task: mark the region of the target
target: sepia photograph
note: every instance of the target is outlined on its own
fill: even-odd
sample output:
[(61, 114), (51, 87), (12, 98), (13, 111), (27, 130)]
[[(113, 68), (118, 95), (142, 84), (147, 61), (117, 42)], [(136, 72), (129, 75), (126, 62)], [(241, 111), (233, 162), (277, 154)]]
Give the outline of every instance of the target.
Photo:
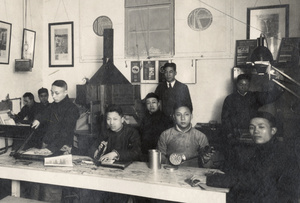
[(2, 77), (0, 81), (0, 202), (109, 203), (300, 203), (300, 11), (300, 0), (87, 0), (0, 0), (0, 68)]

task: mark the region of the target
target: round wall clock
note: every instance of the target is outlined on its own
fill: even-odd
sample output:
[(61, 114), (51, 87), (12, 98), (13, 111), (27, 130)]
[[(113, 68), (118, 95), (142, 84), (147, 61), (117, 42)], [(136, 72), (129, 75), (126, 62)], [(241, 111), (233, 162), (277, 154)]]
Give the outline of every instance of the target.
[(188, 24), (190, 28), (196, 31), (202, 31), (208, 28), (211, 24), (213, 20), (213, 17), (211, 13), (208, 9), (204, 8), (198, 8), (196, 9), (195, 9), (189, 14), (188, 19)]
[(103, 33), (104, 29), (108, 28), (112, 28), (112, 21), (106, 16), (98, 16), (100, 17), (96, 18), (93, 24), (93, 29), (96, 35), (97, 34), (99, 36), (103, 36)]

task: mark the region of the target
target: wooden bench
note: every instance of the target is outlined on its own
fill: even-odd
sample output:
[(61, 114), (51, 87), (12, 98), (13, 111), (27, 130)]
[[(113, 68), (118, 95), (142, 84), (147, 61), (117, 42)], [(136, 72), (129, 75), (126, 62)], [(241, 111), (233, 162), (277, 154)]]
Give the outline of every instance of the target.
[(29, 199), (18, 197), (8, 196), (0, 200), (1, 203), (40, 203), (45, 201), (41, 201)]

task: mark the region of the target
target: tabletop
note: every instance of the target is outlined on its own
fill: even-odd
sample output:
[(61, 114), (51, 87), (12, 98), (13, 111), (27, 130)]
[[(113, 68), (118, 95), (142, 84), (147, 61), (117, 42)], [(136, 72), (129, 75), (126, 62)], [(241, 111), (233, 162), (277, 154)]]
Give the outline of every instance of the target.
[[(36, 182), (59, 185), (73, 187), (107, 191), (147, 197), (170, 200), (176, 200), (186, 202), (192, 202), (197, 198), (206, 198), (210, 200), (209, 202), (217, 202), (217, 198), (223, 200), (218, 202), (224, 202), (228, 189), (224, 188), (217, 188), (205, 186), (205, 173), (214, 172), (214, 169), (209, 169), (186, 167), (180, 167), (176, 170), (169, 170), (165, 169), (163, 164), (161, 169), (155, 170), (150, 169), (146, 162), (134, 162), (123, 170), (121, 169), (104, 167), (87, 164), (74, 164), (73, 167), (47, 167), (43, 165), (43, 162), (39, 161), (23, 160), (15, 159), (7, 154), (0, 156), (0, 178), (22, 181)], [(192, 187), (184, 181), (194, 175), (200, 177), (202, 189), (199, 187)], [(73, 156), (73, 160), (80, 158), (79, 156)], [(186, 197), (189, 193), (192, 197)]]

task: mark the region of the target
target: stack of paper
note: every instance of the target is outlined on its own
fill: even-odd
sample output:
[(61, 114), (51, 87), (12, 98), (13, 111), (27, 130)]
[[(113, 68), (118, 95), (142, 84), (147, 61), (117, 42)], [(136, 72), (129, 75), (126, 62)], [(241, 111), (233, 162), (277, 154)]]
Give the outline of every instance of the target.
[(0, 124), (7, 125), (16, 125), (15, 121), (11, 118), (10, 118), (8, 113), (9, 113), (10, 110), (2, 110), (4, 111), (0, 111)]
[(65, 155), (50, 157), (44, 158), (44, 165), (47, 166), (73, 166), (72, 161), (72, 156), (70, 153), (69, 155)]

